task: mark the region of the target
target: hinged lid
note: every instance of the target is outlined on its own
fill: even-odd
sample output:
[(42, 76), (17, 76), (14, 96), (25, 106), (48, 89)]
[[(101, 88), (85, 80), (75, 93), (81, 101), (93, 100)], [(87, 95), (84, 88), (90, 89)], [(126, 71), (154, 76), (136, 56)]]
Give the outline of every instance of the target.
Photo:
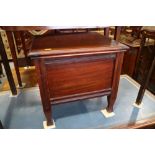
[(62, 55), (82, 55), (96, 53), (108, 53), (121, 52), (125, 51), (129, 49), (129, 47), (116, 41), (112, 40), (109, 38), (107, 38), (100, 34), (96, 32), (90, 32), (88, 33), (66, 34), (50, 36), (36, 38), (33, 40), (32, 47), (28, 55), (31, 57), (49, 56)]

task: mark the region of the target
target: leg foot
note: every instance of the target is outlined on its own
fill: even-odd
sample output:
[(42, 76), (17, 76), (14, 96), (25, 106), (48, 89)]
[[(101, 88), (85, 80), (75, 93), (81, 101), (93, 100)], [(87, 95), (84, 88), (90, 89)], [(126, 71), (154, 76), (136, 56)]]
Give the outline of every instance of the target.
[(47, 126), (50, 126), (54, 124), (54, 122), (52, 118), (52, 114), (51, 105), (50, 105), (48, 110), (44, 110), (44, 113), (46, 118)]
[(51, 129), (56, 128), (54, 120), (53, 119), (52, 124), (48, 125), (50, 124), (46, 121), (43, 121), (43, 125), (44, 129)]
[(115, 102), (115, 98), (112, 97), (112, 95), (109, 96), (107, 96), (108, 104), (108, 105), (106, 109), (108, 113), (114, 112), (113, 111), (113, 107)]
[(139, 104), (135, 103), (134, 102), (133, 106), (140, 109), (142, 108), (142, 104), (144, 103)]
[(107, 118), (112, 117), (116, 114), (113, 112), (113, 106), (115, 102), (115, 100), (116, 99), (112, 98), (112, 95), (108, 95), (110, 96), (107, 96), (108, 104), (107, 108), (103, 110), (101, 110), (102, 114)]
[(24, 88), (26, 84), (24, 83), (22, 83), (22, 86), (17, 85), (17, 88), (20, 89)]
[(10, 94), (9, 98), (10, 96), (12, 99), (12, 97), (16, 98), (22, 93), (19, 91), (18, 90), (16, 95)]
[(101, 113), (107, 118), (112, 117), (116, 114), (113, 112), (108, 112), (107, 109), (103, 109), (105, 110), (101, 110)]

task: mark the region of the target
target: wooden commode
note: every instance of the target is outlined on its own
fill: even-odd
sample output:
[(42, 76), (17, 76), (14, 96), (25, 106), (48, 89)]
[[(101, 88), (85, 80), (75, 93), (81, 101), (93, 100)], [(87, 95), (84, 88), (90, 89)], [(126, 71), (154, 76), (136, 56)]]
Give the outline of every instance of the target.
[(43, 108), (47, 121), (47, 125), (53, 125), (52, 114), (52, 107), (51, 105), (55, 104), (62, 103), (89, 98), (92, 98), (106, 95), (108, 99), (108, 104), (107, 109), (108, 113), (113, 112), (113, 106), (116, 99), (120, 76), (124, 52), (128, 50), (128, 47), (120, 43), (105, 37), (102, 35), (95, 32), (87, 32), (89, 33), (66, 34), (36, 38), (33, 41), (31, 50), (27, 55), (35, 62), (36, 70), (38, 75), (38, 79), (39, 85)]

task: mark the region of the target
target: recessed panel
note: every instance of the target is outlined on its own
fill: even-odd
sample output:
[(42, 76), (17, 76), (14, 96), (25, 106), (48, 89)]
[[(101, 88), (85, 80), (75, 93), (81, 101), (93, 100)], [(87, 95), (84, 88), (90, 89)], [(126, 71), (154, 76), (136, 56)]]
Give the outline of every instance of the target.
[(76, 94), (89, 93), (89, 92), (98, 91), (106, 89), (111, 88), (114, 65), (114, 58), (106, 56), (86, 56), (84, 57), (73, 58), (67, 59), (69, 58), (57, 59), (53, 60), (53, 59), (47, 61), (46, 64), (46, 69), (47, 81), (49, 88), (50, 94), (50, 98), (56, 98), (63, 97)]

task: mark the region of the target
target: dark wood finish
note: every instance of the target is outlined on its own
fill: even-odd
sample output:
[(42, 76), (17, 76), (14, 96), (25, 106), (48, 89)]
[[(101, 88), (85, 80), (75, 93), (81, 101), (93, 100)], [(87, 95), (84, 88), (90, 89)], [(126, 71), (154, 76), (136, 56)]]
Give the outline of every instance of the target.
[(39, 85), (41, 98), (42, 100), (43, 110), (47, 120), (47, 125), (49, 125), (53, 124), (53, 122), (51, 118), (52, 113), (51, 102), (50, 104), (49, 90), (46, 79), (45, 70), (44, 64), (44, 60), (42, 59), (38, 60), (40, 59), (36, 60), (35, 59), (35, 64), (38, 77), (38, 81)]
[(3, 70), (1, 62), (0, 63), (0, 77), (4, 76), (3, 75)]
[[(18, 51), (19, 53), (21, 49), (21, 47), (18, 47), (18, 42), (21, 42), (24, 53), (25, 56), (26, 66), (30, 65), (30, 62), (28, 58), (27, 57), (27, 53), (29, 50), (29, 44), (27, 48), (27, 46), (26, 43), (28, 39), (26, 39), (24, 34), (26, 33), (30, 35), (29, 31), (34, 30), (49, 30), (43, 35), (53, 35), (58, 34), (65, 33), (69, 31), (70, 32), (68, 33), (90, 32), (88, 31), (95, 30), (99, 30), (104, 29), (104, 35), (108, 37), (109, 37), (109, 27), (101, 26), (68, 26), (70, 27), (59, 26), (55, 27), (57, 26), (0, 26), (0, 28), (1, 28), (6, 31), (10, 31), (14, 32), (16, 43)], [(118, 26), (116, 27), (115, 28), (115, 34), (114, 38), (116, 39), (119, 38), (120, 33), (119, 32), (121, 29), (122, 28)], [(20, 38), (19, 36), (20, 33)], [(31, 35), (32, 37), (32, 34)]]
[(142, 26), (130, 26), (131, 31), (132, 29), (131, 35), (136, 38), (140, 38), (140, 35)]
[[(122, 74), (127, 74), (136, 80), (137, 82), (142, 83), (143, 80), (140, 79), (145, 76), (146, 68), (149, 68), (146, 70), (149, 70), (150, 66), (154, 56), (153, 51), (152, 53), (147, 50), (146, 45), (148, 46), (149, 45), (151, 49), (152, 47), (152, 43), (151, 41), (147, 42), (147, 43), (143, 49), (140, 49), (141, 45), (142, 42), (146, 40), (144, 40), (142, 41), (140, 37), (141, 28), (143, 28), (140, 26), (133, 26), (126, 28), (127, 27), (122, 28), (121, 35), (122, 35), (119, 41), (124, 44), (130, 47), (130, 48), (129, 52), (126, 52), (124, 56), (124, 59), (122, 69)], [(150, 81), (148, 86), (149, 90), (150, 90), (155, 93), (155, 86), (154, 88), (151, 86), (155, 85), (155, 74), (153, 73), (151, 77)]]
[(118, 41), (121, 33), (121, 26), (116, 26), (115, 29), (114, 40)]
[(135, 70), (137, 62), (137, 58), (139, 53), (139, 47), (130, 47), (129, 45), (130, 49), (130, 50), (124, 54), (124, 58), (123, 63), (122, 70), (121, 74), (126, 74), (133, 78), (134, 78), (135, 74)]
[[(140, 87), (137, 98), (136, 99), (136, 104), (139, 105), (140, 105), (144, 96), (145, 91), (147, 87), (151, 76), (154, 68), (155, 66), (155, 55), (154, 58), (150, 67), (149, 72), (148, 70), (147, 75), (144, 75), (146, 76), (142, 78), (144, 79)], [(142, 51), (143, 48), (145, 44), (146, 38), (148, 38), (155, 39), (155, 28), (153, 32), (148, 29), (147, 30), (143, 30), (142, 35), (141, 47), (140, 50)]]
[(27, 53), (26, 43), (25, 38), (25, 34), (24, 36), (25, 32), (24, 31), (20, 31), (20, 36), (22, 44), (22, 46), (24, 53), (26, 62), (26, 66), (29, 66), (29, 63)]
[(1, 36), (0, 37), (0, 53), (4, 67), (7, 77), (7, 80), (8, 78), (10, 88), (13, 95), (17, 95), (17, 92), (15, 84), (12, 73), (10, 68), (8, 59), (4, 48), (4, 44), (3, 44)]
[[(104, 29), (104, 35), (108, 37), (109, 37), (109, 27), (105, 26), (65, 26), (67, 27), (61, 26), (0, 26), (1, 29), (8, 31), (24, 31), (39, 30), (55, 30), (56, 32), (60, 32), (57, 30), (64, 31), (62, 30), (67, 31), (65, 30), (69, 31), (68, 30), (72, 31), (72, 33), (79, 31), (81, 31), (81, 30), (85, 32), (85, 31), (88, 32), (90, 31), (88, 30), (95, 30)], [(118, 40), (120, 36), (121, 30), (121, 26), (116, 26), (115, 29), (114, 39), (118, 41)]]
[(135, 27), (125, 28), (127, 27), (122, 27), (121, 35), (122, 35), (119, 40), (122, 43), (130, 47), (130, 49), (128, 53), (127, 51), (124, 55), (124, 57), (122, 69), (122, 74), (126, 74), (135, 79), (135, 81), (137, 76), (136, 74), (136, 70), (139, 56), (140, 52), (140, 43), (141, 41), (136, 34), (138, 33), (137, 30), (136, 33), (132, 31), (136, 30), (135, 29)]
[(108, 97), (108, 104), (107, 111), (109, 112), (113, 112), (113, 106), (115, 102), (117, 95), (118, 88), (120, 75), (121, 74), (121, 70), (122, 66), (124, 53), (117, 53), (116, 56), (115, 64), (113, 74), (112, 81), (113, 79), (112, 84), (112, 89), (111, 93)]
[(4, 129), (2, 123), (0, 119), (0, 129)]
[(104, 28), (104, 36), (109, 37), (109, 26), (108, 28)]
[[(82, 97), (80, 96), (91, 95), (93, 91), (93, 93), (107, 93), (107, 90), (111, 92), (111, 87), (113, 72), (115, 55), (110, 56), (108, 55), (99, 56), (101, 55), (93, 56), (84, 56), (65, 58), (61, 58), (54, 60), (50, 59), (46, 59), (44, 63), (45, 65), (47, 77), (48, 84), (50, 95), (51, 100), (53, 104), (59, 102), (64, 102), (64, 100), (68, 101), (68, 98), (73, 98), (73, 100), (78, 98), (78, 96)], [(72, 76), (68, 76), (68, 73), (72, 73)], [(86, 84), (86, 78), (87, 80), (87, 87)], [(106, 74), (107, 70), (109, 74)], [(61, 80), (60, 77), (64, 77)]]
[(13, 33), (10, 31), (6, 31), (7, 36), (10, 48), (13, 59), (14, 64), (15, 68), (18, 81), (19, 86), (22, 87), (22, 82), (20, 74), (18, 62), (16, 52), (16, 50), (13, 37)]
[[(138, 60), (137, 58), (137, 63), (135, 69), (135, 73), (133, 77), (138, 83), (142, 84), (144, 82), (144, 78), (148, 75), (148, 72), (152, 63), (153, 59), (155, 55), (154, 48), (151, 44), (151, 47), (149, 44), (149, 47), (146, 47), (146, 46), (141, 50)], [(153, 71), (150, 78), (149, 82), (147, 86), (147, 89), (153, 93), (154, 95), (155, 93), (155, 70), (153, 70)]]
[(24, 31), (39, 30), (59, 30), (74, 29), (93, 29), (104, 28), (107, 26), (0, 26), (1, 29), (8, 31)]
[(20, 32), (19, 31), (15, 31), (13, 32), (16, 45), (17, 49), (17, 53), (20, 54), (21, 53), (22, 45), (21, 39), (20, 36)]
[[(24, 31), (39, 30), (74, 30), (72, 31), (77, 30), (81, 30), (79, 29), (83, 30), (82, 29), (87, 31), (88, 32), (89, 30), (93, 30), (104, 29), (105, 31), (104, 30), (104, 35), (109, 36), (108, 33), (109, 35), (109, 27), (105, 26), (0, 26), (1, 29), (8, 31)], [(117, 40), (119, 39), (120, 34), (121, 30), (121, 26), (116, 26), (115, 28), (115, 32), (114, 39)]]
[[(51, 26), (1, 26), (1, 28), (7, 32), (8, 37), (12, 55), (13, 59), (12, 59), (14, 63), (17, 77), (18, 81), (20, 87), (22, 87), (22, 83), (20, 74), (19, 70), (19, 66), (28, 66), (32, 65), (32, 64), (28, 58), (27, 55), (27, 53), (30, 49), (31, 45), (30, 45), (31, 43), (27, 45), (27, 42), (29, 42), (29, 39), (25, 38), (25, 36), (24, 34), (26, 33), (30, 35), (31, 34), (27, 31), (36, 30), (48, 30), (52, 31), (52, 33), (51, 33), (53, 36), (53, 32), (54, 32), (58, 30), (61, 31), (65, 31), (69, 29), (73, 32), (71, 33), (77, 33), (82, 31), (83, 32), (89, 32), (90, 30), (94, 30), (105, 29), (105, 34), (108, 38), (109, 31), (109, 27), (101, 26), (75, 26), (65, 27), (57, 26), (59, 27)], [(15, 47), (11, 33), (13, 33), (15, 38), (15, 42), (17, 46), (18, 53), (20, 53), (22, 47), (24, 52), (25, 58), (25, 59), (26, 60), (22, 61), (24, 59), (17, 59), (16, 50), (15, 52)], [(118, 35), (120, 33), (115, 33), (115, 35)], [(45, 34), (48, 35), (50, 34), (49, 32)], [(116, 32), (118, 29), (117, 27)], [(57, 34), (56, 32), (55, 34)], [(116, 39), (116, 36), (115, 37)]]
[[(137, 56), (137, 62), (140, 61), (141, 57), (142, 49), (143, 51), (146, 39), (144, 35), (143, 35), (141, 39), (139, 50), (139, 52)], [(136, 66), (135, 71), (135, 75), (133, 76), (137, 77), (138, 75), (137, 76), (138, 72), (139, 71), (137, 71), (139, 67), (140, 63), (139, 62)]]
[(117, 94), (119, 79), (123, 57), (123, 53), (121, 52), (127, 51), (128, 47), (115, 41), (101, 35), (93, 32), (88, 33), (72, 34), (52, 36), (37, 38), (33, 40), (33, 44), (31, 50), (28, 55), (33, 59), (35, 63), (38, 76), (38, 79), (43, 107), (44, 112), (47, 120), (48, 125), (53, 123), (51, 119), (52, 115), (51, 103), (54, 104), (63, 103), (78, 100), (97, 97), (106, 95), (108, 98), (108, 103), (107, 110), (112, 113), (113, 107)]
[(155, 56), (154, 59), (149, 70), (148, 74), (145, 78), (143, 84), (142, 84), (138, 93), (137, 99), (136, 100), (136, 104), (140, 105), (142, 101), (145, 91), (149, 82), (151, 76), (154, 68), (155, 66)]
[[(89, 53), (93, 54), (102, 53), (106, 54), (107, 52), (108, 54), (111, 49), (111, 52), (110, 53), (114, 53), (120, 52), (119, 50), (129, 49), (127, 46), (115, 41), (110, 39), (111, 38), (106, 38), (99, 34), (94, 32), (90, 33), (73, 34), (65, 35), (56, 35), (51, 37), (51, 36), (46, 37), (42, 37), (34, 39), (33, 44), (33, 48), (32, 46), (31, 50), (28, 55), (33, 57), (50, 56), (52, 53), (52, 56), (57, 57), (64, 55), (69, 56), (74, 54), (81, 55), (88, 52)], [(94, 48), (96, 49), (94, 53)]]

